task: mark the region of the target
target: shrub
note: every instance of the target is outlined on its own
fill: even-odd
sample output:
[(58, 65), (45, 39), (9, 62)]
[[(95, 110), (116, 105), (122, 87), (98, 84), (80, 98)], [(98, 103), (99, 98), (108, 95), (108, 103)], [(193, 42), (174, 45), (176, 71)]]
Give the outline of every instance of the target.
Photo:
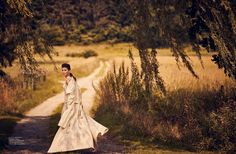
[(15, 96), (17, 96), (20, 91), (18, 87), (17, 89), (17, 85), (16, 85), (12, 82), (8, 82), (11, 80), (9, 79), (0, 78), (0, 110), (0, 115), (5, 115), (9, 114), (14, 113), (17, 111), (17, 105), (16, 101), (17, 101)]
[(94, 51), (92, 50), (87, 50), (81, 53), (67, 53), (66, 56), (75, 57), (82, 57), (87, 58), (99, 55)]
[(69, 57), (81, 57), (81, 53), (67, 53), (66, 56)]
[(83, 52), (82, 51), (82, 56), (85, 58), (94, 57), (92, 56), (97, 56), (98, 55), (95, 51), (91, 50), (87, 50)]
[(46, 37), (47, 41), (52, 45), (64, 45), (65, 43), (65, 37), (63, 29), (59, 26), (44, 24), (41, 27), (42, 31)]
[(81, 40), (81, 32), (79, 28), (75, 29), (73, 29), (73, 30), (68, 32), (68, 35), (67, 42), (80, 42)]
[[(145, 136), (149, 138), (154, 142), (159, 142), (167, 144), (176, 145), (192, 149), (199, 150), (205, 149), (210, 150), (234, 151), (235, 132), (236, 102), (236, 92), (233, 86), (222, 86), (218, 88), (209, 89), (207, 85), (203, 88), (197, 90), (187, 89), (178, 89), (168, 92), (166, 96), (160, 95), (159, 91), (150, 95), (145, 91), (142, 73), (140, 73), (132, 58), (131, 61), (131, 75), (129, 68), (125, 68), (124, 61), (117, 71), (115, 63), (113, 63), (113, 68), (101, 82), (97, 91), (97, 100), (101, 106), (97, 108), (97, 117), (101, 112), (98, 110), (103, 110), (102, 114), (108, 114), (103, 112), (122, 113), (124, 121), (119, 121), (125, 129), (133, 128), (138, 132), (137, 136), (141, 137)], [(112, 112), (110, 109), (116, 110)], [(115, 114), (112, 116), (120, 116)]]

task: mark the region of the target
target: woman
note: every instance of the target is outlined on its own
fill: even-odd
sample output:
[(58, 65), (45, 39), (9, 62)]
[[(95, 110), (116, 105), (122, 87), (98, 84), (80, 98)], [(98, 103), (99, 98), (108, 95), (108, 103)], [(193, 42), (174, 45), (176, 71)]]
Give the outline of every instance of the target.
[(71, 69), (69, 64), (65, 63), (62, 66), (62, 72), (66, 79), (65, 83), (63, 84), (64, 92), (64, 104), (60, 120), (58, 124), (59, 128), (56, 134), (48, 151), (48, 153), (71, 151), (77, 150), (88, 149), (96, 150), (97, 140), (98, 134), (102, 135), (106, 133), (109, 129), (97, 122), (84, 112), (82, 102), (82, 98), (81, 94), (80, 89), (76, 81), (76, 79), (70, 71)]

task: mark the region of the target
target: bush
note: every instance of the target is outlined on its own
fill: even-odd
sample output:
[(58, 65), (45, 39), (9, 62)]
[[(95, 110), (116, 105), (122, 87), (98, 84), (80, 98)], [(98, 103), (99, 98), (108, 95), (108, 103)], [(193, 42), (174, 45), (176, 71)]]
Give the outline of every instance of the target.
[(17, 100), (15, 96), (17, 96), (20, 91), (21, 91), (19, 87), (8, 79), (0, 78), (0, 110), (0, 115), (7, 115), (12, 113), (16, 113), (18, 108), (17, 105)]
[(66, 56), (75, 57), (82, 57), (87, 58), (99, 55), (94, 51), (92, 50), (87, 50), (81, 53), (67, 53)]
[(63, 29), (59, 26), (45, 24), (41, 26), (42, 31), (46, 37), (47, 41), (52, 45), (64, 45), (65, 43), (65, 37)]
[(209, 125), (206, 132), (207, 138), (202, 141), (201, 144), (202, 144), (210, 149), (220, 149), (224, 151), (234, 152), (236, 151), (235, 147), (236, 133), (236, 127), (235, 129), (236, 122), (236, 118), (235, 120), (236, 114), (236, 104), (235, 100), (230, 99), (232, 100), (227, 100), (224, 104), (215, 111), (211, 112), (207, 120), (209, 123)]
[[(99, 27), (96, 27), (90, 31), (89, 35), (92, 40), (90, 40), (94, 43), (102, 42), (103, 41), (107, 41), (115, 43), (121, 42), (125, 42), (132, 41), (132, 35), (131, 30), (129, 26), (123, 27), (122, 28), (118, 25), (112, 24), (108, 26), (104, 26), (103, 28)], [(88, 41), (88, 39), (87, 39), (83, 41)]]
[(81, 57), (81, 53), (67, 53), (66, 56), (69, 57)]
[(101, 112), (98, 110), (103, 110), (102, 114), (107, 114), (103, 112), (111, 112), (111, 108), (115, 110), (113, 113), (122, 113), (124, 121), (120, 122), (125, 129), (128, 129), (132, 126), (138, 132), (138, 136), (145, 136), (155, 142), (159, 142), (172, 145), (177, 145), (182, 148), (184, 147), (197, 150), (205, 149), (210, 150), (234, 151), (235, 132), (236, 102), (235, 104), (236, 97), (235, 88), (228, 86), (222, 86), (217, 89), (209, 89), (206, 84), (205, 88), (196, 90), (182, 89), (177, 89), (173, 91), (169, 91), (166, 96), (162, 96), (158, 91), (151, 96), (145, 92), (143, 78), (137, 67), (133, 61), (131, 61), (131, 76), (129, 76), (129, 68), (125, 68), (124, 63), (118, 68), (118, 73), (116, 70), (116, 65), (113, 63), (113, 71), (110, 71), (104, 79), (100, 83), (99, 88), (97, 91), (97, 100), (101, 106), (98, 108), (97, 113)]
[(82, 56), (85, 58), (94, 57), (92, 56), (97, 56), (98, 55), (95, 51), (91, 50), (87, 50), (83, 52), (82, 51)]
[(68, 37), (66, 41), (69, 42), (80, 42), (81, 40), (81, 33), (80, 29), (71, 29), (73, 30), (68, 32)]

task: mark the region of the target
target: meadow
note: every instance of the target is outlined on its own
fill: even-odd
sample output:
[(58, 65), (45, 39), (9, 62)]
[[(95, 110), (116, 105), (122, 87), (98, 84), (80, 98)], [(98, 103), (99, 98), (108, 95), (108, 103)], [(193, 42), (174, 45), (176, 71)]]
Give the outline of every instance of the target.
[[(129, 58), (125, 57), (115, 57), (111, 60), (113, 67), (116, 71), (112, 70), (100, 84), (96, 98), (96, 103), (94, 107), (94, 115), (97, 120), (111, 128), (111, 136), (119, 141), (127, 145), (127, 149), (132, 153), (189, 153), (194, 152), (203, 153), (234, 152), (235, 123), (234, 118), (236, 114), (234, 110), (236, 106), (235, 99), (236, 101), (236, 84), (235, 80), (226, 76), (223, 71), (219, 69), (211, 60), (211, 53), (204, 53), (202, 57), (203, 66), (196, 55), (191, 52), (190, 57), (194, 69), (199, 78), (194, 78), (192, 74), (181, 63), (178, 69), (175, 59), (171, 55), (168, 49), (160, 49), (158, 58), (160, 70), (160, 74), (164, 81), (167, 91), (167, 96), (162, 96), (158, 90), (151, 96), (146, 94), (143, 81), (138, 83), (132, 82), (132, 77), (137, 79), (136, 72), (131, 72), (131, 62)], [(140, 58), (135, 55), (134, 60), (138, 69), (140, 70)]]
[[(233, 116), (235, 112), (231, 112), (234, 106), (235, 100), (235, 92), (236, 85), (235, 81), (225, 75), (211, 60), (212, 53), (208, 53), (202, 49), (202, 55), (203, 67), (194, 52), (187, 48), (186, 50), (192, 61), (193, 67), (200, 79), (194, 78), (188, 70), (181, 64), (179, 70), (176, 64), (176, 62), (169, 49), (158, 49), (158, 59), (160, 67), (160, 74), (163, 79), (168, 92), (167, 97), (160, 97), (158, 92), (151, 98), (147, 98), (143, 95), (130, 98), (128, 94), (133, 90), (130, 84), (130, 80), (132, 76), (131, 63), (128, 57), (128, 50), (132, 50), (135, 62), (140, 71), (140, 61), (137, 49), (130, 43), (121, 43), (115, 44), (102, 43), (90, 45), (74, 45), (54, 46), (54, 50), (58, 52), (59, 56), (53, 56), (56, 66), (46, 58), (44, 61), (37, 57), (40, 63), (40, 67), (46, 71), (46, 81), (41, 83), (34, 92), (29, 89), (13, 88), (7, 85), (1, 84), (2, 88), (9, 89), (0, 94), (6, 111), (1, 111), (1, 124), (8, 125), (10, 129), (1, 129), (1, 136), (5, 137), (9, 135), (15, 123), (23, 113), (33, 107), (62, 90), (60, 82), (64, 79), (60, 73), (60, 64), (67, 61), (71, 64), (73, 74), (77, 77), (81, 77), (87, 75), (91, 72), (98, 66), (99, 60), (108, 60), (112, 66), (115, 62), (117, 73), (124, 62), (124, 71), (128, 67), (128, 76), (121, 72), (119, 81), (122, 78), (127, 81), (123, 83), (116, 82), (120, 88), (119, 93), (113, 92), (111, 87), (115, 77), (113, 71), (101, 82), (92, 113), (95, 119), (110, 128), (110, 135), (118, 141), (127, 145), (127, 149), (132, 153), (156, 153), (160, 152), (169, 153), (177, 152), (186, 153), (190, 153), (196, 150), (216, 150), (225, 148), (232, 148), (232, 143), (226, 139), (230, 134), (225, 129), (232, 125), (232, 121), (228, 120), (227, 114)], [(13, 66), (4, 70), (14, 81), (18, 81), (19, 73), (20, 74), (17, 60)], [(95, 57), (87, 58), (66, 56), (69, 54), (81, 53), (87, 50), (92, 50), (98, 55)], [(215, 145), (215, 137), (204, 134), (212, 131), (208, 130), (213, 130), (220, 138), (220, 145)], [(60, 106), (52, 117), (50, 126), (56, 123), (60, 114)], [(152, 112), (148, 113), (145, 106), (151, 102), (153, 106)], [(225, 119), (227, 125), (219, 127), (221, 123), (217, 119)], [(190, 142), (194, 135), (199, 136), (195, 142)], [(121, 99), (117, 100), (115, 95), (120, 95)], [(55, 128), (53, 128), (51, 134), (55, 133)], [(227, 103), (230, 99), (233, 103)], [(227, 145), (221, 144), (227, 141)], [(144, 94), (143, 88), (140, 92)], [(214, 106), (217, 102), (218, 106)], [(195, 146), (197, 142), (199, 146)]]

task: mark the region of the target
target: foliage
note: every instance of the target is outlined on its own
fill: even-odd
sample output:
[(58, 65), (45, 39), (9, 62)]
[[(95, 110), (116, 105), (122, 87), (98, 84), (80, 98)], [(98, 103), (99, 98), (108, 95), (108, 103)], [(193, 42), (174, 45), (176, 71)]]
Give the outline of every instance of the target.
[(54, 45), (64, 45), (65, 43), (65, 36), (63, 34), (63, 30), (61, 29), (62, 28), (56, 25), (52, 25), (44, 24), (40, 26), (42, 27), (41, 28), (49, 44)]
[(236, 16), (236, 12), (235, 1), (231, 0), (203, 1), (205, 0), (192, 0), (192, 4), (186, 11), (191, 21), (191, 27), (189, 30), (190, 37), (192, 41), (195, 48), (199, 49), (199, 45), (205, 47), (208, 51), (213, 50), (219, 51), (213, 57), (213, 61), (217, 64), (219, 68), (223, 68), (226, 74), (231, 77), (236, 79), (236, 37), (236, 22), (235, 24)]
[[(52, 0), (36, 0), (32, 2), (32, 9), (39, 24), (39, 26), (44, 26), (44, 24), (47, 24), (49, 28), (48, 31), (42, 31), (47, 38), (51, 36), (46, 32), (57, 33), (60, 37), (60, 44), (69, 43), (79, 43), (86, 44), (95, 43), (107, 40), (116, 40), (117, 42), (124, 41), (132, 39), (129, 32), (125, 31), (131, 24), (131, 18), (129, 10), (127, 8), (127, 4), (125, 0), (109, 1), (87, 1), (65, 0), (54, 1)], [(51, 40), (52, 44), (58, 44), (57, 41), (58, 38), (52, 38)], [(57, 27), (58, 29), (53, 28)]]
[[(26, 111), (37, 105), (47, 98), (48, 96), (55, 95), (55, 93), (59, 92), (61, 88), (60, 88), (59, 84), (58, 86), (48, 86), (51, 85), (56, 85), (57, 81), (55, 79), (57, 78), (48, 77), (48, 79), (44, 82), (38, 81), (37, 87), (38, 88), (33, 90), (31, 89), (22, 88), (23, 81), (21, 76), (17, 76), (19, 77), (13, 79), (9, 77), (4, 77), (0, 79), (0, 90), (1, 94), (0, 95), (1, 98), (0, 103), (0, 116), (5, 115), (14, 115), (18, 114), (20, 115), (24, 113)], [(34, 98), (36, 99), (31, 99)]]
[(97, 53), (93, 50), (87, 50), (81, 53), (82, 54), (84, 58), (88, 58), (93, 56), (97, 56)]
[(0, 3), (0, 44), (0, 68), (3, 67), (12, 66), (12, 62), (17, 59), (18, 59), (21, 66), (22, 70), (29, 71), (37, 71), (37, 67), (38, 65), (36, 59), (34, 58), (34, 54), (38, 54), (38, 55), (42, 56), (46, 55), (52, 60), (51, 56), (52, 52), (51, 48), (42, 34), (40, 28), (37, 27), (37, 22), (34, 18), (34, 14), (31, 11), (29, 7), (31, 2), (30, 0), (19, 0), (15, 1), (11, 0), (2, 0)]
[[(145, 77), (145, 84), (147, 92), (151, 93), (150, 86), (152, 82), (156, 82), (156, 84), (165, 95), (165, 90), (163, 81), (159, 74), (158, 66), (159, 66), (156, 56), (158, 45), (158, 40), (166, 40), (166, 43), (171, 47), (171, 51), (177, 62), (177, 66), (179, 64), (181, 59), (184, 64), (193, 75), (193, 76), (198, 77), (194, 71), (191, 64), (188, 56), (184, 50), (184, 42), (180, 39), (186, 32), (188, 28), (184, 21), (185, 10), (187, 3), (181, 1), (177, 3), (172, 1), (159, 2), (146, 0), (144, 1), (129, 1), (129, 7), (131, 8), (134, 19), (134, 26), (133, 33), (136, 47), (138, 48), (140, 57), (142, 70)], [(200, 59), (200, 56), (199, 50), (197, 53)]]
[[(136, 1), (128, 1), (129, 7), (132, 13), (134, 26), (133, 33), (136, 47), (138, 48), (141, 61), (142, 70), (145, 77), (146, 88), (147, 92), (151, 91), (150, 85), (155, 81), (162, 91), (165, 94), (164, 84), (158, 72), (158, 62), (156, 58), (156, 54), (158, 46), (158, 40), (164, 40), (171, 48), (172, 54), (175, 58), (178, 66), (181, 60), (194, 77), (198, 78), (198, 76), (192, 67), (191, 60), (184, 50), (186, 41), (180, 39), (187, 34), (189, 35), (189, 40), (201, 63), (203, 64), (201, 59), (200, 46), (204, 47), (209, 51), (215, 50), (218, 54), (213, 56), (213, 61), (217, 63), (220, 68), (224, 68), (226, 74), (231, 77), (235, 78), (236, 71), (235, 48), (236, 50), (235, 35), (235, 7), (233, 1), (207, 1), (202, 0), (182, 1), (173, 1), (169, 0), (163, 1), (141, 0)], [(153, 52), (149, 52), (150, 48)], [(155, 74), (152, 78), (152, 73)]]
[(99, 55), (95, 52), (96, 51), (89, 49), (91, 50), (86, 50), (80, 53), (67, 53), (66, 56), (77, 57), (82, 57), (87, 58)]
[(14, 96), (18, 94), (20, 92), (15, 83), (8, 78), (9, 79), (1, 78), (0, 79), (0, 98), (1, 98), (0, 102), (0, 106), (1, 110), (0, 111), (0, 115), (5, 115), (10, 113), (14, 113), (18, 110), (16, 102), (17, 101), (15, 97)]
[(153, 143), (158, 144), (162, 144), (171, 146), (175, 145), (179, 148), (186, 148), (192, 150), (220, 150), (226, 152), (230, 152), (234, 151), (235, 129), (235, 106), (236, 95), (235, 90), (235, 85), (232, 85), (210, 88), (206, 85), (202, 88), (196, 90), (188, 89), (176, 89), (172, 91), (167, 91), (165, 97), (156, 89), (151, 95), (146, 92), (145, 87), (145, 82), (144, 78), (138, 69), (132, 58), (131, 59), (131, 75), (129, 72), (129, 67), (125, 68), (124, 62), (118, 69), (114, 62), (113, 68), (101, 82), (97, 91), (97, 100), (99, 104), (96, 114), (98, 118), (107, 115), (112, 114), (111, 122), (106, 119), (103, 121), (112, 125), (112, 130), (119, 132), (114, 136), (121, 135), (125, 139), (132, 137), (146, 138)]
[[(194, 76), (198, 77), (193, 69), (189, 58), (184, 49), (185, 43), (190, 43), (201, 61), (201, 58), (199, 50), (201, 46), (205, 48), (210, 52), (215, 50), (219, 52), (213, 56), (213, 60), (220, 68), (224, 68), (226, 74), (232, 77), (235, 77), (235, 21), (235, 6), (232, 0), (225, 1), (221, 0), (214, 1), (194, 0), (182, 1), (184, 0), (174, 1), (169, 0), (163, 1), (142, 0), (132, 1), (120, 0), (108, 1), (90, 1), (60, 0), (56, 2), (52, 0), (34, 0), (36, 1), (25, 0), (21, 1), (3, 0), (0, 7), (1, 19), (1, 34), (0, 39), (1, 43), (0, 47), (1, 51), (1, 66), (6, 66), (10, 65), (14, 59), (19, 58), (25, 67), (27, 63), (36, 64), (34, 57), (25, 58), (33, 52), (39, 53), (41, 55), (45, 54), (50, 55), (50, 45), (62, 45), (66, 43), (73, 43), (80, 42), (84, 44), (95, 43), (108, 40), (111, 42), (132, 41), (134, 40), (137, 47), (140, 51), (140, 56), (143, 62), (148, 64), (142, 65), (144, 75), (149, 73), (145, 73), (145, 70), (153, 71), (154, 76), (153, 80), (159, 81), (157, 86), (165, 92), (161, 78), (158, 74), (158, 63), (152, 63), (157, 60), (149, 55), (154, 55), (156, 48), (163, 46), (171, 47), (173, 56), (175, 56), (178, 65), (182, 61)], [(149, 53), (148, 48), (151, 48), (153, 54)], [(149, 91), (148, 83), (146, 89)], [(151, 63), (148, 59), (152, 59)], [(23, 57), (17, 55), (24, 55)]]

